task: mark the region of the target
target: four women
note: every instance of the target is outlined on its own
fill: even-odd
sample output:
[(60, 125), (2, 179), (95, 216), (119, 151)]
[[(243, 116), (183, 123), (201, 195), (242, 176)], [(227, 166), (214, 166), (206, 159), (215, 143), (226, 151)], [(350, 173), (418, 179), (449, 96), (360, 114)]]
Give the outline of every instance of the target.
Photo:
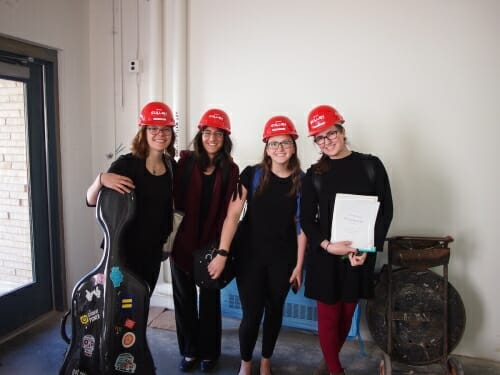
[[(219, 109), (211, 109), (202, 116), (193, 143), (193, 150), (181, 152), (173, 183), (175, 207), (186, 213), (175, 240), (171, 263), (177, 336), (182, 359), (179, 368), (183, 371), (190, 371), (200, 362), (201, 370), (206, 373), (213, 369), (221, 353), (221, 321), (220, 290), (196, 288), (192, 273), (194, 250), (219, 239), (219, 248), (228, 252), (238, 225), (244, 225), (246, 236), (239, 249), (237, 283), (243, 315), (239, 330), (241, 362), (239, 375), (250, 375), (253, 353), (263, 316), (262, 356), (260, 362), (260, 375), (272, 375), (270, 362), (282, 324), (283, 306), (290, 286), (301, 287), (306, 241), (309, 244), (305, 296), (317, 300), (319, 341), (327, 367), (327, 374), (345, 374), (338, 356), (348, 334), (358, 299), (373, 297), (375, 253), (358, 252), (349, 241), (331, 242), (331, 226), (336, 194), (377, 195), (380, 205), (375, 227), (375, 248), (380, 252), (392, 218), (392, 199), (388, 176), (382, 163), (377, 157), (352, 151), (346, 146), (346, 133), (342, 116), (331, 106), (323, 105), (311, 110), (308, 119), (308, 130), (321, 154), (320, 160), (309, 168), (303, 178), (297, 153), (297, 132), (291, 120), (284, 116), (273, 117), (265, 125), (263, 139), (265, 145), (262, 163), (246, 168), (238, 178), (239, 170), (231, 156), (230, 120), (225, 112)], [(133, 142), (132, 153), (119, 158), (107, 172), (99, 175), (86, 193), (88, 204), (95, 205), (100, 187), (105, 186), (123, 193), (135, 188), (138, 201), (137, 229), (129, 233), (127, 257), (129, 266), (149, 284), (152, 293), (157, 280), (161, 259), (161, 245), (169, 234), (172, 224), (172, 183), (169, 169), (176, 165), (169, 155), (174, 155), (174, 122), (170, 109), (162, 103), (154, 102), (145, 106), (141, 112), (140, 129)], [(222, 273), (227, 259), (222, 250), (207, 267), (214, 280)], [(238, 223), (246, 201), (246, 214), (243, 224)]]

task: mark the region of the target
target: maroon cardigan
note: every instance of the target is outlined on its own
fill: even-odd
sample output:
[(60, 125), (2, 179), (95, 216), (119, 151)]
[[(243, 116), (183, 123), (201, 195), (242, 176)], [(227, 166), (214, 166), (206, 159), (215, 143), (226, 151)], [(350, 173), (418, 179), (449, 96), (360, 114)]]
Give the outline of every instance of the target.
[[(202, 186), (202, 170), (195, 164), (193, 167), (187, 188), (183, 186), (184, 182), (184, 173), (186, 166), (186, 158), (192, 157), (192, 152), (182, 152), (180, 160), (178, 162), (174, 179), (174, 192), (175, 208), (184, 211), (185, 215), (181, 225), (176, 236), (171, 257), (170, 258), (175, 264), (186, 272), (191, 273), (193, 266), (193, 252), (201, 246), (220, 238), (220, 236), (230, 200), (239, 178), (239, 167), (231, 160), (229, 164), (230, 170), (228, 176), (227, 186), (224, 197), (221, 196), (223, 192), (222, 186), (222, 172), (220, 168), (216, 168), (216, 173), (211, 201), (208, 216), (202, 228), (199, 228), (199, 215), (201, 202), (200, 201)], [(201, 236), (197, 235), (201, 232)]]

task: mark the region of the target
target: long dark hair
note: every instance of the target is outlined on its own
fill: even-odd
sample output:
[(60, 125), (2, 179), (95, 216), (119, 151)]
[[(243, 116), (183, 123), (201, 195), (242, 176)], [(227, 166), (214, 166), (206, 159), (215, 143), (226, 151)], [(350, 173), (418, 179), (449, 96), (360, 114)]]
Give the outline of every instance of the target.
[[(132, 154), (142, 159), (146, 159), (149, 154), (149, 146), (147, 142), (147, 136), (146, 134), (147, 130), (147, 126), (140, 126), (140, 127), (132, 141), (131, 150)], [(170, 157), (174, 157), (176, 152), (175, 147), (175, 143), (176, 137), (175, 132), (173, 127), (171, 127), (171, 137), (170, 135), (171, 140), (169, 145), (166, 150)]]
[(212, 161), (209, 157), (207, 152), (204, 147), (202, 138), (204, 127), (198, 131), (193, 140), (193, 154), (195, 161), (202, 171), (206, 171), (212, 164), (216, 168), (223, 168), (227, 166), (232, 158), (231, 154), (233, 145), (232, 141), (228, 132), (220, 129), (223, 134), (223, 144), (221, 148), (214, 157)]
[[(289, 193), (289, 196), (296, 196), (301, 189), (301, 172), (300, 161), (297, 155), (297, 146), (295, 140), (292, 139), (295, 150), (295, 152), (288, 161), (287, 168), (291, 172), (292, 183), (292, 187)], [(269, 183), (271, 176), (272, 159), (267, 154), (266, 149), (264, 149), (263, 158), (259, 165), (262, 169), (263, 172), (260, 178), (256, 194), (262, 193), (266, 188)], [(267, 149), (267, 143), (266, 146)]]

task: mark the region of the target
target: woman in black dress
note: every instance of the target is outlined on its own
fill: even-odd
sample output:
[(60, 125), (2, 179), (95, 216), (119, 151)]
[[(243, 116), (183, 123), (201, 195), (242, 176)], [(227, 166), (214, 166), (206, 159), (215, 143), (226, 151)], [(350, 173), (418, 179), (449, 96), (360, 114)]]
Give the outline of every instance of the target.
[(314, 136), (314, 141), (321, 153), (321, 159), (309, 168), (303, 180), (303, 188), (301, 206), (301, 224), (309, 242), (305, 288), (305, 296), (317, 300), (318, 314), (318, 331), (321, 349), (328, 369), (325, 374), (343, 375), (344, 371), (339, 359), (339, 354), (351, 327), (352, 317), (359, 299), (372, 298), (374, 291), (374, 270), (376, 253), (358, 252), (349, 241), (330, 242), (332, 231), (332, 219), (336, 193), (377, 196), (380, 203), (374, 230), (374, 244), (377, 251), (383, 251), (383, 244), (393, 216), (393, 206), (390, 185), (386, 171), (382, 163), (377, 157), (352, 151), (346, 145), (346, 132), (343, 126), (344, 120), (334, 107), (322, 105), (313, 109), (308, 116), (309, 136)]

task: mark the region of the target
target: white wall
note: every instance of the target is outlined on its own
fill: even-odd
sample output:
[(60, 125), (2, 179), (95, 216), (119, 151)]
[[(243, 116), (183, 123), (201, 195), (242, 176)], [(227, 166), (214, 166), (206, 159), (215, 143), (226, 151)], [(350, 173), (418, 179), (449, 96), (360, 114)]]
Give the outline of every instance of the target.
[[(346, 119), (346, 128), (353, 149), (378, 155), (387, 165), (396, 206), (391, 235), (451, 235), (456, 239), (451, 245), (450, 280), (464, 300), (468, 318), (465, 334), (454, 353), (500, 360), (500, 329), (495, 274), (498, 214), (500, 205), (496, 190), (499, 181), (498, 120), (500, 113), (500, 47), (497, 39), (500, 34), (500, 2), (494, 0), (352, 1), (330, 0), (260, 0), (244, 1), (222, 0), (190, 0), (188, 21), (188, 120), (180, 125), (189, 128), (188, 137), (192, 137), (201, 113), (211, 106), (220, 106), (231, 115), (236, 157), (242, 167), (260, 159), (262, 151), (261, 134), (265, 121), (274, 114), (287, 114), (294, 120), (300, 133), (299, 152), (305, 169), (319, 156), (306, 133), (306, 115), (313, 106), (324, 102), (336, 106)], [(91, 211), (85, 208), (83, 199), (86, 188), (97, 173), (110, 165), (106, 155), (122, 143), (126, 150), (135, 131), (138, 109), (148, 98), (148, 37), (150, 0), (122, 1), (0, 0), (0, 32), (60, 49), (61, 130), (65, 241), (68, 262), (68, 289), (96, 262), (100, 233)], [(142, 71), (138, 74), (129, 74), (125, 69), (129, 58), (139, 58)]]
[(500, 174), (497, 163), (500, 159), (498, 150), (500, 107), (500, 2), (493, 0), (468, 1), (464, 0), (420, 1), (383, 0), (379, 1), (273, 0), (234, 1), (230, 0), (192, 0), (190, 4), (190, 32), (189, 98), (191, 127), (207, 107), (220, 104), (230, 114), (234, 128), (235, 154), (242, 166), (261, 157), (262, 147), (260, 137), (264, 123), (272, 115), (283, 113), (294, 119), (300, 133), (300, 156), (306, 169), (318, 156), (312, 143), (306, 136), (306, 115), (316, 104), (327, 103), (336, 106), (346, 119), (345, 127), (353, 149), (378, 155), (385, 163), (391, 179), (395, 205), (395, 215), (390, 235), (450, 235), (454, 237), (449, 275), (451, 281), (464, 300), (468, 318), (465, 333), (456, 353), (500, 360), (500, 327), (494, 264), (498, 263), (498, 227), (500, 205), (497, 192)]
[(89, 58), (88, 1), (43, 0), (1, 0), (0, 5), (0, 33), (12, 37), (58, 50), (59, 68), (58, 76), (59, 80), (60, 138), (64, 237), (68, 290), (68, 295), (75, 283), (96, 264), (96, 247), (87, 240), (93, 235), (94, 211), (85, 207), (85, 193), (91, 177), (91, 146), (89, 91), (90, 87)]

